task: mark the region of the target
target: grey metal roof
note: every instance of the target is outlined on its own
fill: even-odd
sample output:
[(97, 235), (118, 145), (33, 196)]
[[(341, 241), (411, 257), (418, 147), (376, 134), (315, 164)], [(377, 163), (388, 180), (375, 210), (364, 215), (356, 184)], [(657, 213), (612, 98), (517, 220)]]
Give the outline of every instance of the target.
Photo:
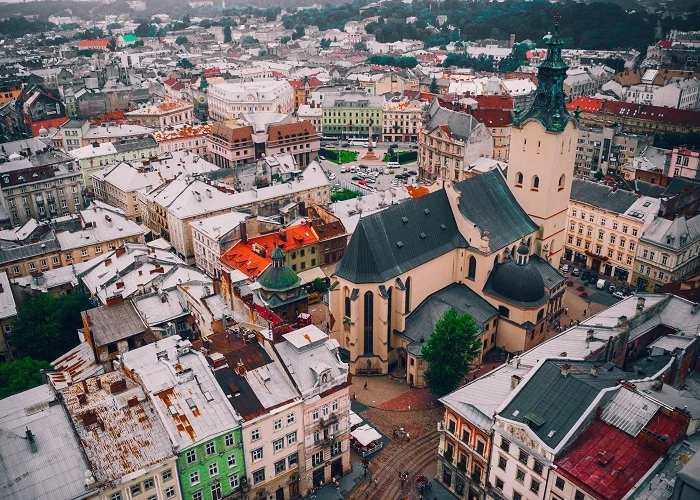
[(566, 279), (562, 274), (547, 261), (536, 255), (531, 255), (528, 262), (541, 274), (545, 287), (550, 290), (562, 284)]
[(625, 388), (620, 388), (613, 398), (604, 406), (601, 418), (603, 421), (613, 426), (634, 437), (636, 437), (658, 410), (661, 407), (647, 398), (637, 393)]
[(624, 213), (638, 198), (636, 194), (625, 190), (619, 189), (615, 190), (606, 184), (600, 184), (595, 182), (579, 179), (573, 179), (572, 183), (571, 200), (579, 202), (620, 214)]
[(130, 301), (123, 302), (109, 306), (102, 306), (81, 312), (85, 316), (89, 316), (89, 321), (92, 337), (96, 345), (102, 346), (137, 335), (146, 331), (146, 327)]
[[(406, 320), (406, 326), (402, 334), (413, 342), (408, 347), (409, 352), (416, 356), (420, 355), (422, 347), (434, 330), (436, 322), (444, 317), (446, 312), (453, 307), (461, 314), (470, 314), (478, 324), (480, 333), (484, 331), (484, 324), (499, 314), (494, 307), (464, 284), (454, 283), (430, 295), (413, 310)], [(422, 337), (425, 342), (420, 342)]]
[[(61, 500), (79, 498), (86, 493), (84, 472), (90, 468), (82, 455), (80, 445), (72, 429), (68, 415), (48, 385), (42, 385), (0, 401), (0, 500)], [(28, 428), (34, 436), (37, 448), (36, 454), (31, 452), (26, 434)]]
[(440, 126), (446, 126), (453, 137), (461, 140), (465, 140), (469, 138), (473, 130), (481, 124), (471, 115), (465, 113), (453, 111), (440, 106), (435, 98), (428, 109), (428, 121), (425, 127), (429, 132)]
[(666, 187), (666, 188), (663, 194), (665, 196), (673, 196), (679, 194), (681, 191), (697, 189), (700, 185), (700, 181), (693, 179), (678, 176), (674, 176)]
[[(642, 241), (650, 242), (656, 245), (667, 248), (673, 251), (678, 251), (685, 247), (693, 246), (700, 238), (700, 214), (688, 220), (685, 216), (678, 216), (673, 221), (659, 217), (654, 220), (644, 232), (641, 238)], [(683, 243), (681, 241), (681, 236), (687, 236)]]
[(5, 247), (0, 247), (0, 265), (8, 264), (30, 258), (57, 252), (60, 251), (60, 246), (53, 230), (51, 230), (46, 237), (38, 242), (25, 245)]
[(459, 201), (459, 209), (462, 215), (477, 226), (482, 231), (489, 230), (489, 244), (492, 252), (500, 250), (518, 241), (539, 229), (519, 204), (508, 187), (502, 174), (497, 168), (455, 184), (455, 189), (461, 193)]
[[(527, 381), (518, 393), (499, 414), (505, 418), (525, 424), (526, 415), (532, 421), (535, 416), (541, 424), (537, 426), (533, 423), (527, 424), (536, 435), (550, 448), (556, 448), (567, 433), (575, 424), (602, 390), (617, 385), (617, 380), (636, 376), (636, 374), (625, 372), (615, 367), (606, 370), (601, 368), (597, 376), (590, 375), (590, 369), (594, 362), (569, 360), (565, 361), (546, 360)], [(571, 365), (569, 375), (563, 376), (561, 367), (565, 363)]]
[(114, 147), (118, 153), (133, 151), (148, 148), (154, 148), (158, 146), (158, 144), (153, 137), (147, 137), (142, 139), (133, 139), (113, 142)]
[(443, 189), (435, 192), (388, 208), (360, 219), (342, 259), (337, 265), (335, 274), (354, 283), (381, 283), (428, 262), (456, 248), (464, 248), (468, 246), (458, 229), (447, 195)]

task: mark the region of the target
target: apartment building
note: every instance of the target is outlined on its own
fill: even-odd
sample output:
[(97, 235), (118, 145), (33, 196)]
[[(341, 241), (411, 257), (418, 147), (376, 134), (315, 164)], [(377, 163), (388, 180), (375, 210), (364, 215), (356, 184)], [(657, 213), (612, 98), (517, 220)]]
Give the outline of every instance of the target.
[(393, 98), (383, 104), (382, 140), (385, 142), (417, 142), (422, 122), (423, 104), (419, 101), (413, 101), (403, 98)]
[(196, 155), (206, 158), (207, 152), (205, 138), (211, 133), (212, 125), (208, 124), (197, 125), (170, 127), (156, 131), (153, 136), (159, 146), (161, 153), (171, 153), (176, 151), (187, 150)]
[(239, 212), (228, 212), (194, 221), (191, 226), (194, 248), (195, 264), (213, 278), (217, 279), (221, 277), (221, 270), (220, 259), (224, 252), (247, 233), (245, 221), (250, 218), (250, 214)]
[(341, 476), (350, 471), (349, 419), (348, 414), (350, 407), (348, 369), (348, 365), (340, 361), (337, 344), (315, 326), (311, 325), (282, 335), (271, 343), (266, 343), (266, 347), (273, 357), (283, 363), (303, 401), (303, 436), (304, 442), (299, 459), (302, 464), (300, 484), (303, 494), (308, 495), (311, 489), (331, 482), (332, 478)]
[(107, 122), (97, 125), (90, 125), (89, 129), (84, 132), (81, 139), (81, 146), (87, 146), (97, 142), (99, 144), (113, 142), (118, 142), (122, 140), (137, 139), (141, 139), (154, 133), (155, 129), (138, 125)]
[(660, 217), (653, 221), (645, 231), (639, 241), (632, 283), (638, 291), (651, 292), (658, 292), (661, 287), (671, 282), (681, 282), (697, 274), (700, 258), (700, 215), (689, 218), (680, 215), (673, 220), (664, 219)]
[(700, 152), (681, 147), (675, 147), (671, 152), (671, 156), (670, 163), (668, 167), (668, 172), (665, 172), (667, 177), (674, 177), (678, 176), (693, 179), (700, 179)]
[(371, 127), (374, 140), (382, 137), (384, 97), (372, 95), (359, 91), (342, 91), (338, 93), (326, 93), (322, 105), (322, 127), (324, 135), (329, 136), (358, 137), (363, 139), (368, 137)]
[(93, 174), (93, 186), (95, 198), (122, 210), (127, 219), (142, 223), (144, 218), (139, 200), (139, 191), (153, 189), (180, 176), (203, 177), (212, 172), (219, 170), (219, 168), (187, 150), (183, 150), (170, 153), (162, 153), (156, 158), (152, 158), (144, 162), (121, 162), (103, 169)]
[(297, 111), (297, 118), (301, 121), (309, 121), (313, 126), (318, 133), (322, 133), (323, 131), (322, 124), (323, 126), (323, 112), (320, 106), (314, 106), (307, 104), (302, 104)]
[(660, 208), (660, 201), (654, 198), (636, 195), (636, 193), (581, 179), (574, 179), (568, 210), (564, 257), (575, 264), (605, 276), (610, 276), (631, 284), (640, 237), (653, 221)]
[(170, 126), (174, 127), (180, 125), (192, 124), (194, 120), (193, 110), (195, 106), (191, 103), (173, 100), (160, 103), (141, 108), (125, 113), (125, 117), (134, 124), (159, 130), (163, 130)]
[[(318, 159), (318, 152), (320, 148), (320, 135), (310, 121), (299, 121), (298, 122), (282, 124), (270, 124), (267, 128), (266, 135), (259, 140), (264, 139), (265, 154), (267, 157), (281, 153), (286, 153), (292, 155), (297, 165), (302, 168), (307, 166)], [(254, 139), (257, 145), (258, 139)]]
[(74, 150), (69, 153), (78, 163), (82, 172), (84, 186), (91, 189), (93, 185), (92, 175), (107, 166), (120, 162), (131, 162), (147, 160), (158, 156), (159, 152), (158, 143), (151, 136), (140, 139), (127, 139), (116, 142), (96, 143)]
[(232, 120), (247, 112), (258, 112), (291, 113), (294, 109), (294, 90), (288, 81), (284, 80), (260, 79), (262, 80), (228, 82), (210, 85), (208, 89), (208, 96), (209, 116), (215, 120)]
[(0, 272), (0, 363), (12, 359), (12, 354), (11, 349), (7, 341), (7, 336), (12, 330), (12, 324), (16, 318), (17, 314), (17, 307), (8, 276), (6, 272)]
[(585, 177), (592, 177), (599, 171), (606, 175), (610, 173), (621, 173), (631, 168), (634, 158), (644, 152), (653, 141), (653, 136), (636, 134), (623, 132), (621, 125), (598, 127), (591, 127), (582, 125), (578, 129), (579, 138), (577, 142), (575, 166), (574, 174)]
[(230, 168), (250, 162), (254, 161), (255, 157), (255, 146), (253, 142), (253, 130), (252, 126), (242, 126), (233, 121), (217, 121), (212, 125), (211, 134), (205, 138), (206, 147), (208, 152), (208, 158), (217, 166), (223, 168)]
[(57, 133), (52, 138), (52, 142), (55, 147), (65, 152), (77, 149), (83, 146), (83, 136), (90, 128), (90, 122), (86, 120), (71, 119), (60, 127)]
[(2, 205), (8, 215), (13, 226), (20, 226), (32, 219), (42, 220), (63, 215), (76, 214), (84, 205), (83, 188), (83, 177), (74, 159), (58, 150), (35, 155), (25, 159), (18, 159), (0, 165), (0, 183), (2, 194)]

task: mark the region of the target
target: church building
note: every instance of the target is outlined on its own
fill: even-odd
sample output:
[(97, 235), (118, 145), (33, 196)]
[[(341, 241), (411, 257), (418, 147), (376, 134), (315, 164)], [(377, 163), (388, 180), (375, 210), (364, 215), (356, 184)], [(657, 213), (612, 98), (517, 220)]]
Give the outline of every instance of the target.
[(426, 367), (420, 350), (450, 306), (474, 317), (479, 327), (483, 359), (495, 347), (503, 354), (524, 352), (544, 340), (548, 323), (561, 313), (565, 280), (557, 269), (561, 257), (577, 135), (577, 118), (567, 112), (563, 85), (567, 67), (561, 58), (562, 40), (556, 32), (546, 37), (548, 52), (538, 71), (539, 87), (533, 105), (524, 114), (515, 109), (510, 164), (507, 177), (499, 168), (458, 182), (447, 176), (437, 180), (442, 187), (429, 194), (361, 218), (334, 275), (330, 291), (331, 334), (348, 358), (352, 374), (385, 374), (395, 366), (405, 368), (407, 383), (423, 387)]

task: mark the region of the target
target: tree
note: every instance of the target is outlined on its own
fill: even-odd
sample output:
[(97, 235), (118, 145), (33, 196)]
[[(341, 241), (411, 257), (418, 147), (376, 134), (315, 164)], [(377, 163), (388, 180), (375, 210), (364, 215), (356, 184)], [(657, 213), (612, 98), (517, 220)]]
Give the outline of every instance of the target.
[(429, 89), (430, 93), (434, 94), (438, 94), (439, 93), (439, 89), (436, 78), (434, 77), (433, 76)]
[(44, 382), (40, 371), (40, 369), (51, 370), (51, 365), (47, 362), (26, 357), (21, 359), (0, 363), (0, 400), (38, 386)]
[(182, 67), (184, 69), (190, 69), (194, 68), (195, 65), (187, 58), (182, 58), (177, 64), (178, 67)]
[(328, 291), (328, 288), (326, 284), (322, 278), (321, 278), (316, 277), (312, 282), (312, 286), (314, 291), (324, 294)]
[(597, 180), (602, 180), (605, 176), (602, 170), (597, 170), (594, 175), (594, 178)]
[(110, 51), (115, 51), (117, 47), (117, 40), (113, 37), (109, 39), (107, 47)]
[(185, 14), (182, 18), (182, 22), (185, 26), (186, 27), (191, 25), (192, 24), (191, 21), (189, 14)]
[(186, 36), (182, 35), (181, 35), (177, 37), (175, 43), (178, 45), (184, 45), (188, 43), (188, 39)]
[(270, 22), (275, 21), (277, 17), (277, 13), (274, 7), (267, 7), (263, 12), (263, 14), (265, 21)]
[(454, 308), (450, 308), (441, 319), (436, 322), (435, 329), (423, 346), (421, 352), (424, 359), (429, 365), (424, 375), (426, 383), (433, 394), (439, 397), (443, 396), (459, 387), (469, 372), (469, 364), (477, 358), (481, 351), (481, 342), (479, 338), (479, 329), (473, 317), (467, 314), (460, 315)]
[(358, 42), (354, 44), (354, 50), (357, 51), (368, 51), (368, 48), (365, 42)]
[(280, 39), (280, 43), (282, 44), (286, 44), (291, 41), (291, 37), (289, 36), (284, 36)]
[(231, 28), (230, 26), (225, 26), (223, 32), (224, 39), (224, 43), (229, 43), (232, 41), (232, 37)]
[(332, 40), (324, 38), (323, 37), (320, 41), (320, 47), (325, 50), (329, 48), (332, 42)]
[(292, 35), (292, 39), (295, 40), (299, 39), (305, 36), (305, 30), (304, 26), (298, 25), (294, 28), (294, 31)]
[(26, 302), (20, 307), (9, 336), (10, 343), (20, 357), (30, 356), (40, 360), (51, 361), (57, 358), (78, 344), (77, 329), (82, 328), (81, 312), (92, 307), (86, 296), (79, 293), (58, 296), (42, 293)]
[(134, 31), (134, 35), (138, 37), (144, 37), (149, 36), (149, 34), (151, 26), (150, 24), (146, 22), (142, 22), (136, 27)]

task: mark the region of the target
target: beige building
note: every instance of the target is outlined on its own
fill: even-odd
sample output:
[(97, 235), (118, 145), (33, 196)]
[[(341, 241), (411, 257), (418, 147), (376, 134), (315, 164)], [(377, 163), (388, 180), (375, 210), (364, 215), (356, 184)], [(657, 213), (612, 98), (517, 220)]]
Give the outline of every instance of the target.
[(194, 118), (193, 113), (194, 105), (188, 102), (172, 100), (164, 102), (135, 110), (125, 114), (126, 118), (134, 124), (159, 130), (180, 125), (192, 124)]
[(418, 101), (411, 101), (407, 99), (395, 98), (384, 103), (383, 110), (382, 140), (385, 142), (417, 142), (422, 122), (423, 105)]
[(451, 180), (457, 182), (464, 179), (464, 171), (468, 165), (481, 156), (491, 158), (493, 154), (493, 140), (486, 126), (476, 120), (473, 116), (440, 107), (438, 100), (434, 99), (426, 113), (427, 120), (419, 132), (418, 166), (420, 178), (430, 182), (439, 179)]
[(247, 236), (247, 230), (241, 228), (241, 224), (246, 225), (245, 220), (251, 218), (250, 214), (237, 212), (227, 212), (222, 214), (209, 217), (192, 222), (191, 226), (194, 248), (195, 265), (214, 278), (220, 278), (221, 274), (220, 258), (227, 249), (234, 245), (236, 241), (240, 240), (244, 232)]
[(17, 309), (15, 301), (8, 277), (7, 272), (0, 272), (0, 363), (12, 359), (12, 353), (7, 341), (7, 336), (12, 332), (12, 324), (17, 315)]
[(639, 241), (647, 227), (651, 224), (660, 208), (660, 200), (648, 197), (639, 197), (636, 193), (576, 178), (573, 183), (567, 216), (565, 251), (564, 258), (579, 266), (600, 274), (602, 278), (606, 276), (631, 283)]
[(211, 133), (212, 125), (207, 124), (202, 125), (182, 126), (173, 129), (169, 127), (155, 132), (153, 136), (159, 146), (161, 153), (171, 153), (176, 151), (187, 150), (194, 154), (203, 157), (207, 157), (207, 152), (205, 138)]
[(700, 215), (689, 219), (684, 216), (680, 216), (672, 221), (658, 217), (648, 226), (642, 235), (637, 246), (632, 283), (638, 291), (658, 292), (661, 287), (671, 282), (681, 282), (697, 274), (700, 257)]

